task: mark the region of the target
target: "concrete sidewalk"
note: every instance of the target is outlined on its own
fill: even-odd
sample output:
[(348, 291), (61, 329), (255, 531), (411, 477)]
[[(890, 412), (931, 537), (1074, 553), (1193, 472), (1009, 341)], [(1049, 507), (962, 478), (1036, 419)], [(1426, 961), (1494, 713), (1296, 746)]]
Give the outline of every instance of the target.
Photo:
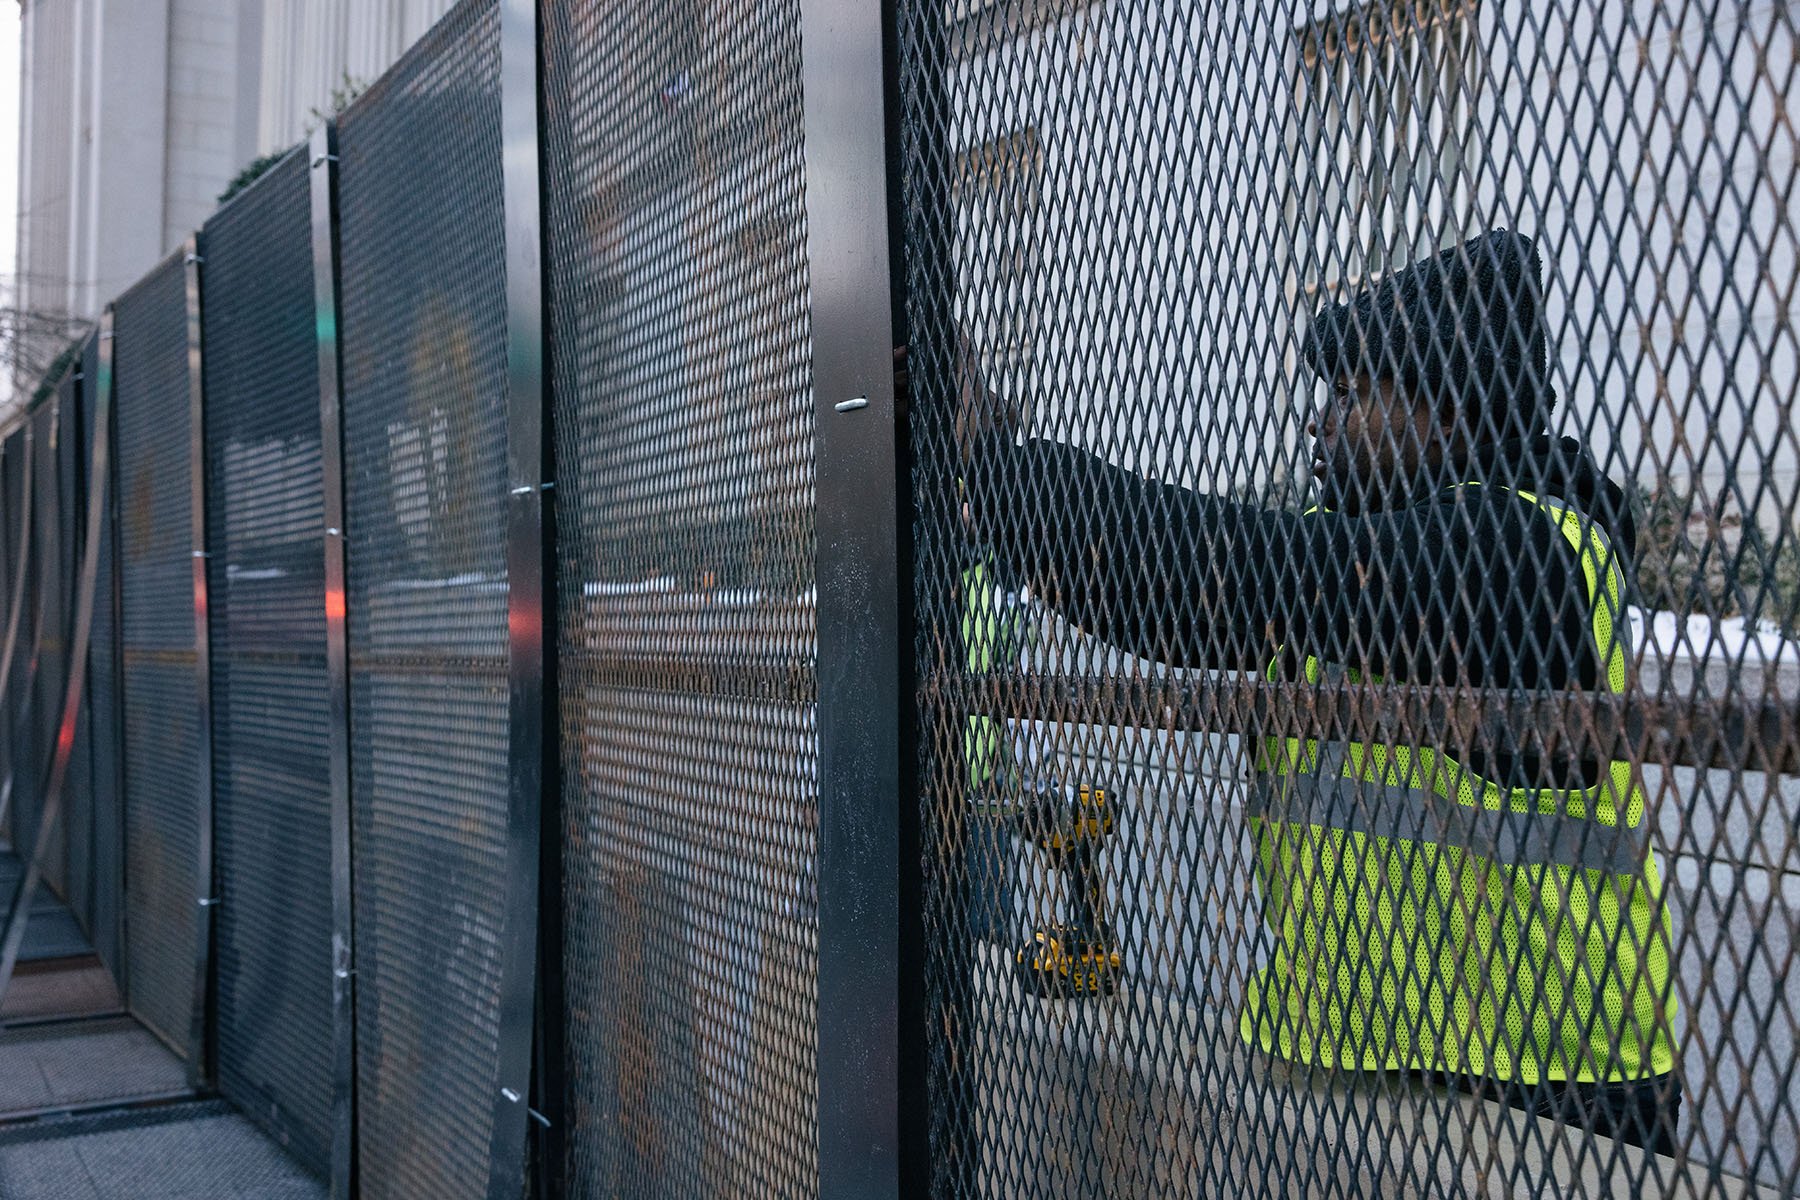
[(0, 1130), (0, 1196), (8, 1200), (325, 1200), (327, 1186), (309, 1174), (224, 1101), (211, 1100), (54, 1119)]

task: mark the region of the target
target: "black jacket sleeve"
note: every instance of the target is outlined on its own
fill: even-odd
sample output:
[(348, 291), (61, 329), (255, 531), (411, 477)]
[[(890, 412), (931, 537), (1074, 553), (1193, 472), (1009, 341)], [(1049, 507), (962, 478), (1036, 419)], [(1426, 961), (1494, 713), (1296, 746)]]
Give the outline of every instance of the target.
[(1393, 681), (1528, 687), (1592, 681), (1598, 657), (1587, 629), (1589, 608), (1577, 554), (1547, 514), (1501, 488), (1482, 486), (1443, 491), (1412, 507), (1360, 516), (1263, 510), (1150, 480), (1064, 443), (1033, 440), (1017, 446), (995, 436), (979, 449), (964, 482), (974, 529), (1001, 571), (1034, 586), (1059, 613), (1086, 632), (1138, 655), (1178, 666), (1261, 671), (1281, 647)]

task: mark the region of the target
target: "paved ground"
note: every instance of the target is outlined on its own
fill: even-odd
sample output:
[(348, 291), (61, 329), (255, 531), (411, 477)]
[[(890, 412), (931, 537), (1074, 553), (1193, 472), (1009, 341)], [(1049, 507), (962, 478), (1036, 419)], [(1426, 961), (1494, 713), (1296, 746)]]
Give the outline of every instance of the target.
[(19, 964), (0, 1004), (0, 1026), (24, 1021), (97, 1016), (122, 1012), (123, 1003), (109, 973), (96, 956)]
[[(189, 1091), (185, 1065), (134, 1020), (122, 1018), (60, 1023), (0, 1032), (0, 1121), (59, 1108), (184, 1095)], [(11, 1194), (0, 1188), (0, 1196), (10, 1200)]]
[(99, 1116), (70, 1118), (0, 1131), (0, 1196), (8, 1200), (323, 1200), (328, 1190), (223, 1101), (209, 1101)]
[[(34, 894), (25, 939), (20, 951), (20, 963), (90, 955), (92, 949), (69, 909), (48, 887), (40, 883)], [(0, 846), (0, 897), (10, 897), (22, 868), (17, 855), (9, 848)]]

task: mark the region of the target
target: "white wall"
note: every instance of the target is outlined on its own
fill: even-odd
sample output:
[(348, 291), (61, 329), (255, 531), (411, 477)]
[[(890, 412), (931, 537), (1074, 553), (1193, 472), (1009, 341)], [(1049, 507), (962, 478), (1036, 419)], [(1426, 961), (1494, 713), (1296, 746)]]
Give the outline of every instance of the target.
[(20, 207), (18, 265), (22, 304), (91, 317), (202, 224), (233, 177), (259, 154), (288, 147), (305, 136), (338, 87), (371, 82), (452, 5), (452, 0), (24, 0)]
[(240, 6), (213, 0), (168, 0), (168, 57), (163, 246), (172, 248), (204, 222), (230, 179), (255, 155), (254, 147), (241, 144), (238, 112), (257, 95), (254, 79), (241, 76), (255, 73), (256, 63), (243, 64), (238, 57)]
[(454, 0), (263, 0), (261, 56), (263, 67), (257, 139), (262, 153), (295, 144), (317, 121), (317, 112), (330, 110), (334, 92), (359, 89), (373, 82), (417, 39), (453, 6)]

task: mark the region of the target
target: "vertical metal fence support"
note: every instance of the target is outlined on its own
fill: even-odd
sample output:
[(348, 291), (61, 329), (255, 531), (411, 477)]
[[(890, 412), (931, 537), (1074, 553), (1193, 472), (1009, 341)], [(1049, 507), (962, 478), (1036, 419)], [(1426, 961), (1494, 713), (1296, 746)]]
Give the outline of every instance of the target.
[[(546, 513), (551, 482), (545, 409), (539, 132), (539, 38), (536, 0), (500, 0), (500, 58), (507, 301), (508, 581), (510, 760), (499, 1030), (499, 1086), (492, 1136), (489, 1187), (490, 1200), (515, 1200), (523, 1194), (526, 1142), (531, 1110), (534, 1013), (537, 1003), (540, 844), (546, 805), (554, 817), (554, 799), (545, 794), (559, 776), (554, 751), (556, 689), (547, 642), (556, 607), (546, 584), (554, 578)], [(550, 963), (553, 972), (560, 969), (560, 955)]]
[(198, 1087), (214, 1074), (210, 1044), (212, 955), (215, 926), (212, 912), (218, 901), (213, 860), (212, 757), (210, 655), (205, 488), (206, 461), (201, 332), (201, 243), (197, 234), (187, 241), (184, 254), (187, 330), (187, 358), (190, 402), (192, 574), (196, 667), (197, 738), (196, 745), (196, 879), (198, 884), (194, 989), (188, 1059), (191, 1079)]
[[(114, 452), (90, 486), (108, 488), (111, 497), (103, 512), (110, 546), (107, 577), (100, 581), (99, 603), (110, 604), (111, 668), (110, 704), (105, 714), (95, 713), (96, 736), (111, 739), (113, 768), (112, 793), (119, 876), (115, 883), (115, 985), (122, 1002), (129, 1004), (131, 982), (127, 944), (129, 914), (126, 902), (129, 865), (125, 800), (126, 777), (122, 675), (124, 649), (121, 539), (119, 525), (118, 461)], [(97, 335), (98, 393), (96, 412), (112, 413), (115, 389), (114, 307), (110, 304), (103, 310)], [(116, 422), (108, 426), (110, 438), (116, 428)], [(96, 414), (96, 429), (102, 426)]]
[[(27, 420), (18, 443), (23, 449), (20, 467), (21, 482), (19, 522), (19, 547), (17, 560), (12, 566), (11, 592), (3, 647), (0, 651), (0, 687), (10, 684), (31, 561), (31, 534), (34, 449), (32, 424)], [(4, 783), (0, 785), (0, 828), (5, 825), (7, 812), (21, 764), (17, 750), (9, 749), (7, 771)], [(11, 710), (0, 710), (0, 724), (11, 725)], [(4, 733), (10, 737), (10, 728)]]
[[(24, 822), (42, 801), (35, 791), (42, 784), (38, 774), (39, 752), (37, 701), (45, 631), (45, 591), (54, 575), (39, 528), (46, 519), (42, 504), (33, 499), (34, 517), (26, 529), (29, 561), (33, 569), (26, 600), (31, 612), (32, 632), (22, 680), (16, 694), (8, 735), (12, 740), (12, 758), (15, 765), (11, 805), (0, 817), (0, 824), (15, 845), (21, 845), (31, 834)], [(35, 433), (27, 441), (34, 459), (31, 483), (34, 490), (44, 486), (42, 467), (34, 462), (38, 454), (47, 454)], [(54, 440), (56, 415), (53, 410), (42, 440), (48, 442)], [(35, 415), (28, 424), (36, 426)]]
[(819, 829), (819, 1174), (821, 1195), (835, 1197), (922, 1196), (924, 1078), (917, 998), (923, 989), (911, 692), (912, 663), (905, 428), (893, 388), (894, 307), (888, 229), (887, 99), (889, 83), (882, 4), (807, 0), (801, 5), (807, 213), (817, 431)]
[(324, 585), (329, 736), (332, 898), (332, 1015), (333, 1025), (331, 1193), (335, 1200), (349, 1200), (356, 1188), (355, 1003), (349, 705), (347, 648), (342, 421), (341, 407), (336, 196), (336, 129), (329, 122), (313, 132), (309, 149), (313, 264), (321, 436), (324, 538)]

